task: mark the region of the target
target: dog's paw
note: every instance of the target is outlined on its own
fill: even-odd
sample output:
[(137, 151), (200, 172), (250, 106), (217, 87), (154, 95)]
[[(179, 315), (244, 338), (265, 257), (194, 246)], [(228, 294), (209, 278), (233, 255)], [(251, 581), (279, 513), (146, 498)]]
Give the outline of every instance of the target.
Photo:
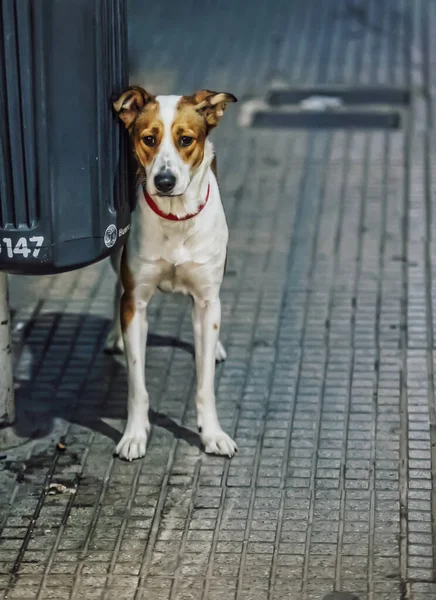
[(122, 438), (116, 448), (116, 454), (122, 459), (129, 461), (131, 461), (145, 456), (148, 436), (148, 431), (145, 430), (140, 432), (125, 432)]
[(221, 428), (217, 428), (209, 431), (202, 430), (200, 436), (206, 453), (227, 456), (230, 458), (238, 451), (237, 445)]
[(110, 354), (120, 354), (124, 353), (124, 344), (122, 336), (116, 329), (112, 329), (109, 333), (107, 337), (104, 349), (105, 353)]
[(216, 362), (221, 362), (226, 360), (227, 356), (227, 354), (221, 342), (218, 339), (216, 350), (215, 359), (216, 357)]

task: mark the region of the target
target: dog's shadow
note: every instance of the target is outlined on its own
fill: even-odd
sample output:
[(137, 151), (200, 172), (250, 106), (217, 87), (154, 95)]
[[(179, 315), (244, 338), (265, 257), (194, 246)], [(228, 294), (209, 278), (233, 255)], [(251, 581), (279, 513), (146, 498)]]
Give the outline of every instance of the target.
[[(110, 324), (108, 320), (92, 315), (45, 313), (24, 324), (14, 323), (15, 393), (16, 414), (15, 433), (22, 438), (40, 439), (49, 436), (54, 426), (55, 419), (60, 418), (88, 428), (109, 438), (116, 444), (121, 438), (121, 432), (110, 424), (111, 420), (125, 419), (127, 415), (127, 383), (124, 359), (120, 360), (119, 355), (112, 356), (104, 353), (104, 343)], [(152, 425), (166, 429), (176, 438), (182, 440), (195, 447), (202, 448), (199, 435), (160, 412), (150, 410), (150, 421)], [(152, 354), (154, 348), (174, 348), (195, 356), (193, 344), (172, 337), (149, 333), (147, 343)]]
[(193, 344), (183, 341), (175, 337), (171, 336), (165, 336), (149, 333), (147, 341), (147, 347), (170, 347), (177, 348), (183, 350), (188, 353), (193, 357), (195, 357), (195, 350)]

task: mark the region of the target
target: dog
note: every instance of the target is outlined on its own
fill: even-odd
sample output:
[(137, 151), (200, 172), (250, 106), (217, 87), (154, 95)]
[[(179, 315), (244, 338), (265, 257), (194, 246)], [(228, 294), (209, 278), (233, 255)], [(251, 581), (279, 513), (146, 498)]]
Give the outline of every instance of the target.
[(221, 428), (217, 415), (214, 390), (215, 362), (227, 358), (219, 338), (221, 309), (219, 293), (224, 274), (227, 253), (228, 229), (217, 181), (214, 149), (208, 135), (218, 124), (228, 103), (238, 101), (232, 94), (201, 90), (190, 96), (153, 96), (141, 87), (131, 85), (113, 104), (114, 110), (128, 131), (137, 165), (137, 202), (132, 214), (130, 232), (122, 251), (113, 262), (118, 278), (115, 293), (115, 318), (106, 346), (108, 351), (125, 351), (128, 379), (128, 417), (124, 433), (116, 448), (119, 457), (130, 461), (145, 456), (150, 427), (148, 415), (149, 399), (145, 379), (145, 357), (147, 334), (147, 306), (157, 289), (166, 292), (189, 294), (193, 301), (192, 318), (194, 335), (197, 381), (196, 402), (198, 430), (206, 452), (232, 457), (237, 450), (237, 445)]

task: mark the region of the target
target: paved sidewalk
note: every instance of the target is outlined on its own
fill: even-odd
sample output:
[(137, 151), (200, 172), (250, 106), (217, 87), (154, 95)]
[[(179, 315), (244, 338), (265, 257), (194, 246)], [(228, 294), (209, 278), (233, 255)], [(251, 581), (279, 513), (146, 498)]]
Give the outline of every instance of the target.
[(231, 233), (228, 268), (223, 287), (223, 338), (229, 357), (217, 372), (217, 393), (221, 422), (241, 448), (232, 461), (203, 454), (195, 427), (193, 343), (188, 300), (158, 295), (151, 305), (146, 373), (152, 405), (152, 433), (146, 458), (129, 464), (112, 457), (126, 414), (126, 379), (124, 362), (101, 352), (111, 316), (113, 276), (107, 263), (60, 276), (39, 278), (11, 278), (18, 409), (38, 429), (36, 442), (0, 454), (0, 597), (45, 600), (320, 600), (333, 589), (354, 593), (362, 600), (430, 600), (436, 598), (436, 406), (433, 374), (436, 295), (436, 221), (433, 217), (435, 139), (432, 127), (434, 111), (436, 3), (430, 0), (309, 0), (152, 2), (130, 0), (131, 20), (132, 81), (142, 82), (153, 92), (190, 92), (200, 87), (230, 91), (243, 101), (264, 96), (272, 82), (402, 86), (412, 93), (412, 102), (401, 130), (383, 131), (253, 129), (237, 127), (240, 105), (230, 106), (214, 137), (218, 153), (220, 182)]

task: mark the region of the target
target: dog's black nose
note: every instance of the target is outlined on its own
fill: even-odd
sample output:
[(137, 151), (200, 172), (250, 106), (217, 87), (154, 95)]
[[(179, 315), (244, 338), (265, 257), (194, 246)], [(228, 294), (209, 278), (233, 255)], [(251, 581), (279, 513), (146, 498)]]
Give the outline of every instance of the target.
[(158, 191), (164, 194), (167, 194), (171, 192), (175, 186), (176, 182), (176, 177), (169, 171), (164, 171), (159, 173), (155, 176), (154, 181), (156, 187)]

